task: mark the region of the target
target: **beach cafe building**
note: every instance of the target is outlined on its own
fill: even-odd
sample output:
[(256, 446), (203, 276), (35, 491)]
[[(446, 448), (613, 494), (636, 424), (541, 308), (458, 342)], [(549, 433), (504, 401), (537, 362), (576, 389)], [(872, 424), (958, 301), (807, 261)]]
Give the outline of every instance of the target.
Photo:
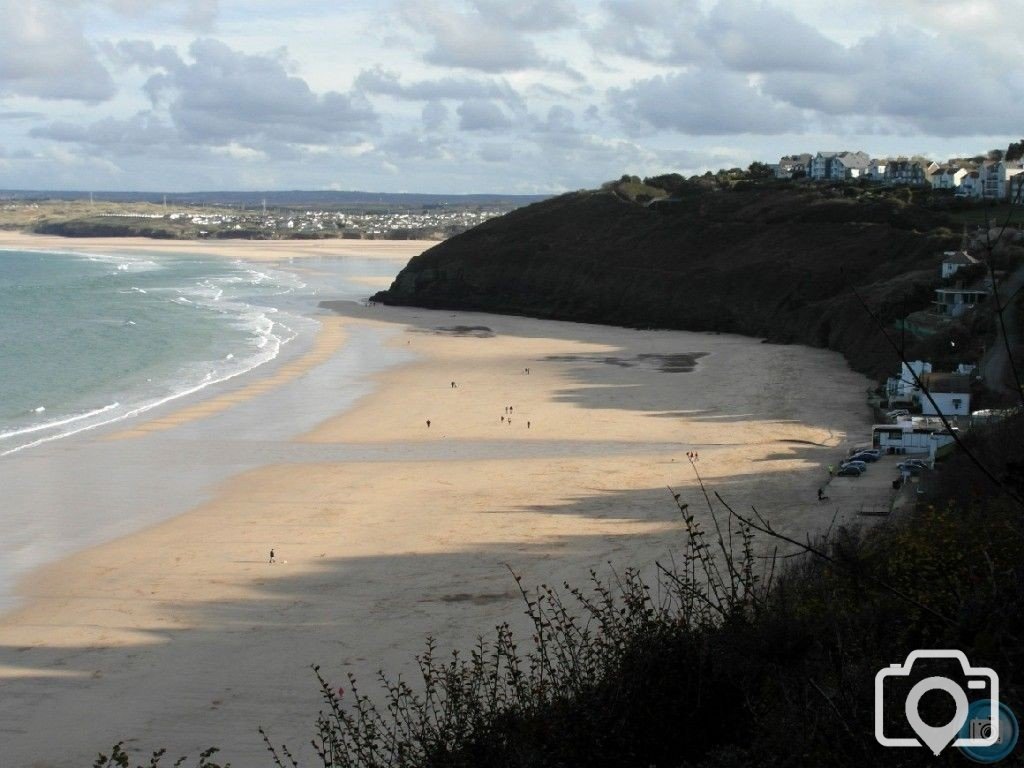
[(901, 421), (894, 424), (886, 424), (874, 425), (872, 433), (872, 445), (887, 454), (927, 455), (933, 461), (944, 447), (954, 444), (953, 437), (947, 432), (941, 422), (920, 421)]

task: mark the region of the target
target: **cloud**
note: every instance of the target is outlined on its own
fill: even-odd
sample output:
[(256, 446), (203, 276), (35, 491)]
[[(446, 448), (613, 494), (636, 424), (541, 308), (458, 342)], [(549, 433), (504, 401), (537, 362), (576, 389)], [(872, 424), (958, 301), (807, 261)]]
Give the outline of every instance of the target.
[(512, 159), (514, 153), (512, 145), (506, 142), (501, 143), (489, 142), (480, 145), (477, 155), (482, 161), (490, 163), (495, 163), (506, 162)]
[(123, 155), (143, 155), (160, 149), (177, 146), (180, 142), (179, 135), (173, 126), (163, 122), (151, 113), (141, 113), (126, 119), (106, 118), (90, 124), (82, 125), (64, 121), (60, 121), (33, 128), (29, 136), (67, 143), (76, 143), (100, 152), (111, 151)]
[(801, 129), (801, 111), (762, 94), (745, 76), (725, 71), (695, 69), (690, 71), (658, 76), (635, 82), (628, 88), (610, 90), (609, 97), (614, 110), (623, 122), (637, 131), (652, 128), (694, 135), (757, 134), (776, 134)]
[(84, 0), (84, 1), (106, 6), (117, 13), (133, 16), (141, 16), (160, 11), (164, 6), (169, 6), (178, 13), (176, 17), (180, 25), (193, 29), (210, 29), (219, 15), (219, 0)]
[(782, 72), (766, 74), (761, 87), (765, 93), (798, 107), (815, 111), (823, 115), (862, 118), (875, 124), (876, 130), (894, 129), (940, 136), (1017, 134), (1024, 123), (1024, 102), (1011, 97), (1024, 75), (1019, 61), (1009, 68), (987, 61), (979, 46), (967, 57), (960, 38), (937, 37), (909, 29), (884, 31), (865, 38), (845, 52), (840, 71), (809, 74)]
[(549, 109), (545, 119), (534, 121), (534, 130), (538, 132), (557, 135), (564, 135), (576, 133), (575, 116), (571, 110), (561, 105), (553, 105)]
[(37, 119), (45, 117), (45, 113), (30, 111), (0, 111), (0, 120), (18, 120)]
[(305, 80), (288, 73), (284, 50), (269, 54), (251, 54), (238, 51), (215, 39), (199, 39), (189, 46), (190, 63), (185, 61), (169, 48), (159, 48), (143, 43), (122, 43), (116, 48), (122, 57), (143, 67), (162, 70), (150, 77), (145, 86), (156, 108), (165, 105), (172, 121), (186, 141), (201, 144), (228, 144), (232, 142), (275, 141), (298, 143), (320, 143), (344, 136), (378, 129), (378, 117), (361, 95), (330, 91), (320, 94), (314, 93)]
[(430, 132), (437, 132), (442, 130), (447, 126), (449, 115), (449, 109), (443, 104), (436, 101), (432, 101), (424, 105), (421, 115), (424, 129)]
[(79, 15), (54, 0), (0, 0), (0, 85), (0, 95), (15, 95), (96, 103), (110, 99), (115, 93), (114, 81), (99, 59), (96, 50), (85, 37)]
[(399, 160), (450, 160), (452, 156), (448, 149), (446, 140), (437, 136), (424, 136), (418, 133), (409, 131), (392, 135), (380, 143), (379, 148), (380, 152), (388, 161)]
[(844, 68), (844, 48), (798, 18), (792, 13), (765, 2), (754, 0), (720, 0), (699, 26), (699, 35), (709, 42), (710, 49), (726, 67), (745, 72), (762, 72), (789, 70), (812, 72), (839, 71)]
[(465, 131), (493, 131), (505, 129), (511, 127), (511, 121), (494, 101), (476, 99), (466, 101), (460, 104), (456, 111), (459, 117), (459, 129)]
[(365, 93), (389, 96), (393, 98), (416, 101), (429, 101), (443, 99), (463, 100), (468, 99), (497, 99), (515, 108), (523, 108), (523, 99), (505, 80), (481, 79), (473, 79), (462, 77), (443, 77), (438, 79), (414, 81), (407, 84), (402, 83), (398, 73), (385, 70), (380, 67), (362, 70), (355, 79), (354, 88)]
[(526, 33), (551, 31), (569, 25), (575, 17), (575, 10), (567, 0), (524, 0), (518, 3), (500, 3), (495, 0), (477, 0), (465, 11), (456, 10), (451, 3), (440, 3), (435, 0), (405, 0), (401, 7), (402, 15), (412, 29), (432, 38), (432, 47), (423, 55), (426, 61), (437, 66), (470, 69), (494, 74), (534, 69), (558, 71), (570, 77), (579, 75), (562, 61), (544, 56)]
[(649, 62), (680, 65), (699, 61), (707, 57), (707, 43), (700, 38), (697, 30), (703, 19), (700, 3), (696, 0), (605, 0), (601, 6), (603, 20), (587, 33), (587, 38), (599, 60), (610, 53)]
[(561, 29), (572, 26), (579, 20), (575, 6), (571, 0), (519, 0), (515, 3), (504, 0), (474, 0), (473, 4), (481, 17), (491, 25), (523, 31), (541, 32)]

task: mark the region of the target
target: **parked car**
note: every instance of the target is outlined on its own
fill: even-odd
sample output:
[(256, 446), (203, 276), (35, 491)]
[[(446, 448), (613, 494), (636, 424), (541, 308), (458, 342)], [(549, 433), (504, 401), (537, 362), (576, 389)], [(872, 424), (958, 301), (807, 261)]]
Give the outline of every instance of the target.
[(862, 461), (868, 463), (872, 463), (879, 460), (880, 456), (870, 452), (865, 452), (852, 455), (849, 461)]
[(851, 457), (854, 455), (874, 450), (878, 450), (873, 448), (869, 445), (865, 445), (863, 446), (859, 446), (852, 448), (848, 451), (848, 456)]
[(853, 467), (859, 470), (863, 473), (867, 470), (867, 464), (862, 461), (851, 460), (840, 463), (840, 468)]
[(853, 465), (846, 465), (840, 467), (836, 474), (840, 477), (858, 477), (865, 471)]
[(883, 454), (882, 450), (878, 448), (864, 448), (851, 453), (851, 457), (857, 454), (870, 454), (880, 459)]
[(925, 461), (916, 459), (910, 459), (899, 463), (896, 467), (902, 471), (905, 469), (913, 469), (915, 468), (923, 470), (930, 470), (931, 466)]

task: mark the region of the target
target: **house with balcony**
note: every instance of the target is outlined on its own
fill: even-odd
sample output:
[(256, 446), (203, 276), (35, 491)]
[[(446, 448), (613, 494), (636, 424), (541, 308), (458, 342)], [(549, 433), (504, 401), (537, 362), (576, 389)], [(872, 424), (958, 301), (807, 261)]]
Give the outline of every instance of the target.
[(829, 151), (823, 152), (819, 151), (811, 160), (807, 170), (807, 176), (815, 180), (824, 180), (829, 178), (829, 172), (832, 159), (840, 153)]
[(922, 186), (930, 182), (932, 176), (939, 168), (938, 164), (926, 159), (911, 159), (902, 158), (889, 162), (886, 168), (884, 181), (888, 184), (895, 185)]
[(956, 287), (935, 289), (936, 297), (933, 302), (937, 313), (942, 316), (957, 318), (963, 315), (988, 299), (990, 291), (987, 287), (981, 286), (966, 287), (956, 286)]
[(1010, 200), (1011, 194), (1015, 199), (1020, 196), (1020, 192), (1022, 181), (1018, 176), (1024, 172), (1024, 164), (1020, 161), (988, 161), (979, 168), (980, 193), (972, 196), (995, 200)]

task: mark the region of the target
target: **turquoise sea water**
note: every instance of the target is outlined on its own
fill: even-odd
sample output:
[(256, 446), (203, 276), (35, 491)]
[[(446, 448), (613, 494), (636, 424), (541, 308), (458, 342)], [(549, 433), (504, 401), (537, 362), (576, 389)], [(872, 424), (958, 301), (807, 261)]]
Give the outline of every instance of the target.
[(272, 306), (304, 286), (296, 275), (273, 269), (190, 255), (161, 255), (158, 260), (132, 255), (103, 256), (0, 250), (0, 457), (96, 425), (142, 412), (164, 401), (245, 372), (270, 359), (296, 334), (287, 315)]

